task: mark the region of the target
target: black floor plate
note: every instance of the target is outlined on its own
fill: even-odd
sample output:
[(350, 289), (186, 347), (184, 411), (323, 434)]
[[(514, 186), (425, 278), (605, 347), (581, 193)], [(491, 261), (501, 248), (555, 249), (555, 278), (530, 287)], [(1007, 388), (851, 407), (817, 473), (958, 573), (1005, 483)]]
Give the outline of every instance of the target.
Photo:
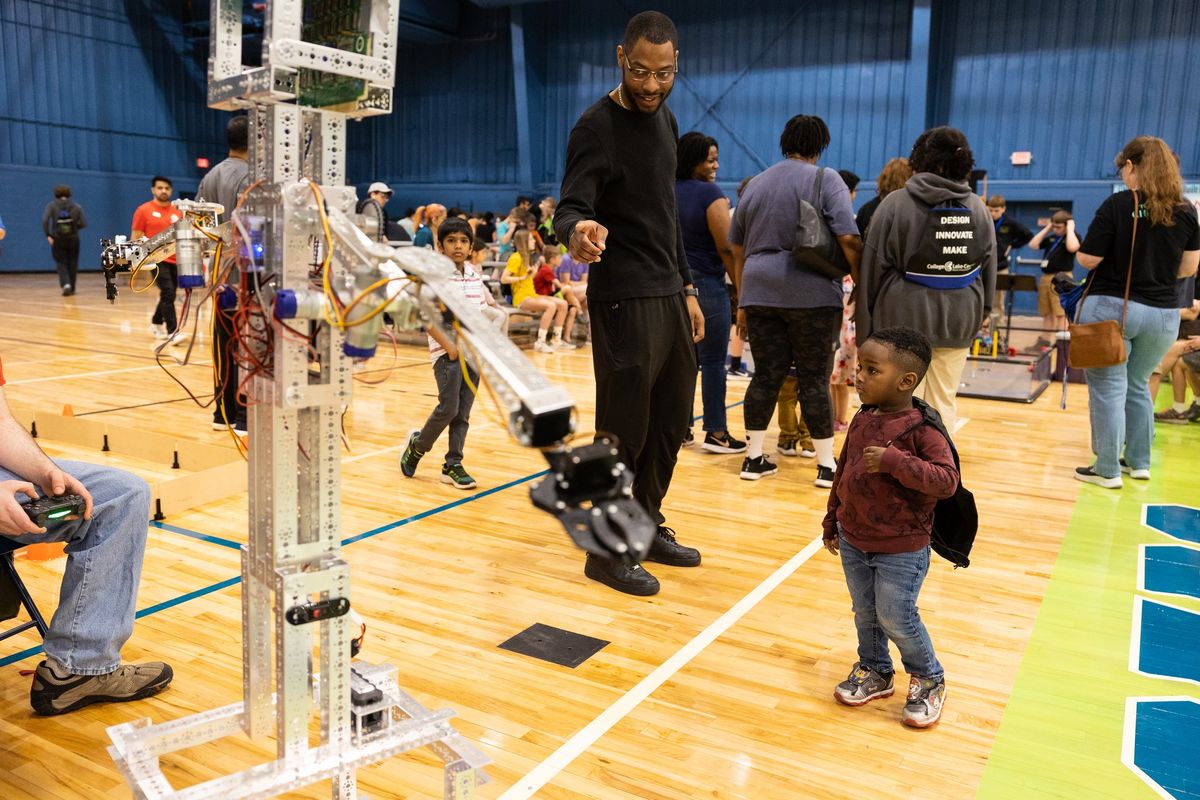
[(571, 668), (577, 667), (609, 643), (603, 640), (537, 623), (498, 646), (507, 650)]

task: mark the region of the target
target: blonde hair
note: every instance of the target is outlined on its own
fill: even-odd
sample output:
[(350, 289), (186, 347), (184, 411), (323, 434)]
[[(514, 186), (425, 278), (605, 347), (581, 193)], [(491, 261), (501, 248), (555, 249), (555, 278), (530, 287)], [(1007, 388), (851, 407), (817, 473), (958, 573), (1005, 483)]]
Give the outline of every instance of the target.
[(521, 257), (526, 268), (530, 267), (534, 264), (533, 253), (532, 237), (528, 229), (522, 229), (515, 232), (512, 238), (513, 248)]
[(877, 195), (881, 198), (894, 191), (903, 188), (907, 181), (914, 173), (908, 159), (903, 157), (892, 158), (887, 162), (877, 177), (877, 185), (876, 189)]
[(1176, 209), (1183, 201), (1183, 185), (1177, 158), (1165, 141), (1156, 137), (1139, 136), (1127, 143), (1114, 161), (1119, 170), (1127, 162), (1131, 162), (1137, 167), (1138, 195), (1140, 202), (1146, 206), (1150, 223), (1156, 225), (1170, 226), (1175, 224), (1174, 215)]

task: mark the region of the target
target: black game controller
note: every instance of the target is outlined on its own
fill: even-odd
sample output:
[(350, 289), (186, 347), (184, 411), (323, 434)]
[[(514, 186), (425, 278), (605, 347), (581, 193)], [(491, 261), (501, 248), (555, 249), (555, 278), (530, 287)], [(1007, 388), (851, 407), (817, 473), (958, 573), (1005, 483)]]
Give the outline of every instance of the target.
[(37, 527), (43, 528), (60, 521), (81, 517), (86, 507), (86, 502), (82, 496), (71, 494), (53, 496), (46, 496), (25, 502), (21, 506)]

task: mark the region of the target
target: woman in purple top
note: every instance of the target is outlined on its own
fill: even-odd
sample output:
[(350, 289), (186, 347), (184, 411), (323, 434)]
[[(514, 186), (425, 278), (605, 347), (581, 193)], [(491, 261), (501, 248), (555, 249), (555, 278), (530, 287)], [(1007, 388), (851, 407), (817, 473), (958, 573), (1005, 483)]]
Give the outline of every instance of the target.
[[(727, 273), (732, 279), (733, 259), (728, 239), (730, 201), (714, 182), (718, 168), (718, 145), (714, 139), (698, 132), (688, 132), (679, 139), (677, 150), (676, 196), (685, 252), (706, 324), (706, 336), (696, 347), (701, 376), (703, 412), (704, 450), (716, 453), (740, 453), (746, 449), (745, 443), (732, 437), (727, 429), (725, 356), (728, 348), (731, 323), (730, 303), (725, 281)], [(690, 430), (685, 445), (693, 442)]]

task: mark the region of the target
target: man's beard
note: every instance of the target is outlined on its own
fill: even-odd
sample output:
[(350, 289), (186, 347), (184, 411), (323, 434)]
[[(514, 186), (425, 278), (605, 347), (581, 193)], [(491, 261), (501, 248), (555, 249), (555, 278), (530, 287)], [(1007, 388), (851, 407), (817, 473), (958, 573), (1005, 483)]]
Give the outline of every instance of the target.
[(640, 93), (638, 86), (629, 82), (622, 76), (622, 89), (624, 100), (628, 103), (632, 110), (645, 114), (651, 114), (656, 113), (666, 101), (674, 87), (673, 83), (666, 91), (659, 90), (656, 94), (661, 97), (659, 103), (652, 112), (643, 111), (637, 103), (636, 99), (636, 95)]

